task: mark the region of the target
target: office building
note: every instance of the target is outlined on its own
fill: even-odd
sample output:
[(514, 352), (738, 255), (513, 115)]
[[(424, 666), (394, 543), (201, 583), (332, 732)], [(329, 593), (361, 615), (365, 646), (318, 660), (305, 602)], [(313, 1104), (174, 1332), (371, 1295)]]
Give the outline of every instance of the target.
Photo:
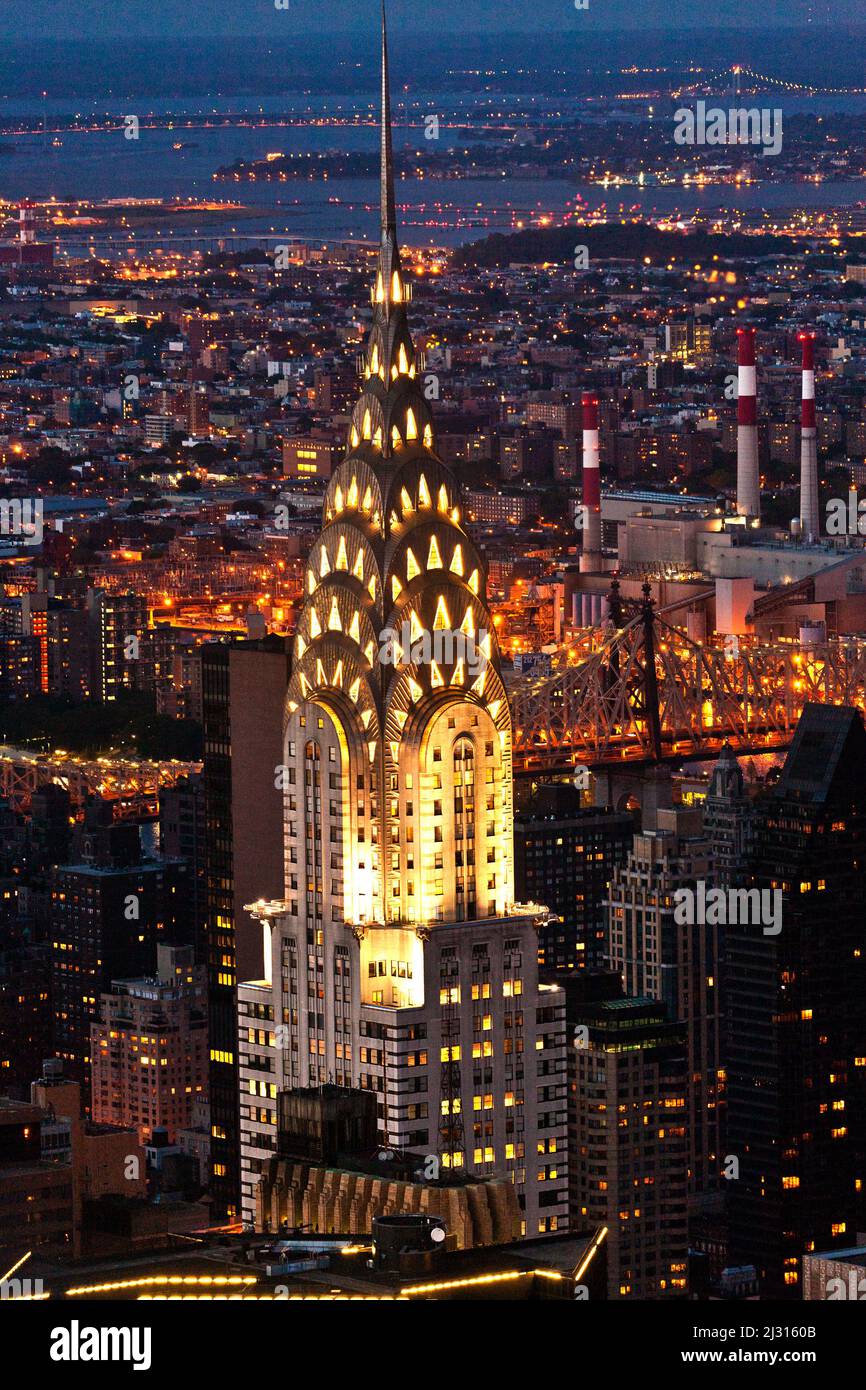
[(88, 615), (84, 609), (67, 606), (51, 600), (46, 614), (48, 691), (54, 697), (78, 702), (87, 698), (90, 692), (91, 672), (88, 639)]
[(713, 769), (708, 790), (703, 806), (703, 830), (710, 848), (711, 869), (714, 882), (727, 887), (738, 881), (744, 867), (749, 832), (751, 800), (746, 792), (743, 774), (738, 761), (729, 745), (725, 744)]
[[(72, 1174), (69, 1166), (56, 1164), (43, 1157), (42, 1130), (45, 1117), (40, 1106), (0, 1097), (0, 1185), (2, 1189), (3, 1219), (0, 1223), (0, 1255), (4, 1260), (4, 1271), (29, 1250), (52, 1257), (73, 1254), (75, 1223)], [(19, 1296), (27, 1291), (20, 1287)]]
[(712, 326), (708, 323), (690, 317), (683, 321), (672, 321), (665, 325), (665, 352), (676, 361), (692, 362), (696, 359), (709, 356), (712, 350)]
[[(597, 992), (590, 977), (576, 977), (569, 981), (569, 1179), (572, 1229), (595, 1225), (607, 1229), (608, 1299), (662, 1299), (685, 1296), (687, 1288), (688, 1088), (685, 1025), (671, 1020), (663, 1004), (646, 996), (593, 998)], [(584, 1003), (580, 997), (580, 987), (588, 985)]]
[(584, 806), (578, 788), (565, 784), (541, 785), (529, 803), (515, 815), (514, 836), (516, 894), (519, 900), (544, 903), (555, 916), (538, 934), (539, 964), (548, 969), (593, 969), (602, 966), (605, 950), (606, 902), (609, 884), (616, 868), (624, 863), (633, 841), (634, 820), (631, 814)]
[(781, 897), (780, 929), (769, 933), (751, 920), (727, 925), (726, 980), (728, 1027), (728, 1151), (739, 1160), (739, 1178), (727, 1184), (732, 1261), (757, 1267), (765, 1297), (801, 1297), (803, 1254), (848, 1248), (864, 1228), (863, 1209), (866, 1107), (866, 921), (863, 911), (866, 876), (862, 847), (866, 824), (866, 728), (857, 709), (806, 705), (777, 787), (757, 805), (747, 887)]
[(189, 868), (190, 914), (197, 963), (205, 963), (207, 953), (207, 866), (205, 786), (203, 773), (196, 773), (159, 788), (159, 833), (160, 851), (165, 858), (185, 861)]
[(149, 689), (152, 684), (152, 664), (149, 645), (147, 600), (140, 595), (133, 593), (111, 593), (98, 589), (90, 589), (87, 595), (88, 624), (91, 650), (91, 693), (94, 699), (104, 702), (114, 701), (124, 691)]
[(711, 883), (712, 865), (698, 809), (659, 809), (655, 814), (657, 828), (636, 834), (626, 865), (615, 871), (610, 887), (607, 964), (620, 973), (627, 996), (645, 996), (662, 1001), (671, 1019), (685, 1023), (688, 1067), (687, 1128), (689, 1139), (689, 1191), (694, 1198), (719, 1189), (721, 1178), (724, 1077), (722, 1061), (721, 924), (696, 920), (680, 922), (675, 895), (681, 888), (697, 895), (697, 884)]
[(35, 639), (38, 645), (38, 665), (36, 677), (36, 688), (38, 693), (49, 694), (49, 654), (48, 617), (49, 595), (42, 591), (25, 592), (21, 598), (21, 608), (22, 630), (25, 636)]
[[(523, 1235), (561, 1231), (567, 1220), (564, 991), (539, 983), (536, 934), (547, 910), (513, 900), (511, 720), (486, 593), (485, 565), (466, 529), (455, 478), (439, 459), (406, 314), (411, 295), (397, 244), (386, 48), (383, 35), (381, 237), (360, 395), (352, 414), (346, 454), (325, 491), (322, 525), (305, 573), (305, 602), (296, 625), (283, 745), (285, 879), (278, 899), (255, 904), (265, 938), (264, 973), (239, 987), (243, 1213), (252, 1220), (259, 1177), (276, 1150), (278, 1093), (327, 1081), (376, 1092), (379, 1133), (386, 1146), (434, 1155), (444, 1169), (507, 1177), (517, 1189)], [(394, 640), (379, 646), (386, 626), (395, 630)]]
[(28, 699), (39, 693), (41, 661), (40, 646), (37, 638), (17, 632), (0, 632), (0, 700), (9, 701)]
[(210, 399), (207, 385), (203, 383), (196, 383), (190, 388), (188, 406), (188, 426), (190, 436), (194, 438), (209, 438), (211, 430), (210, 417)]
[(443, 1221), (451, 1249), (507, 1243), (519, 1237), (521, 1218), (514, 1185), (504, 1179), (471, 1179), (453, 1167), (446, 1170), (428, 1156), (385, 1149), (378, 1145), (376, 1093), (328, 1085), (302, 1090), (280, 1092), (278, 1110), (278, 1153), (265, 1168), (256, 1190), (256, 1229), (261, 1231), (302, 1228), (315, 1233), (367, 1236), (376, 1218), (386, 1214), (418, 1214)]
[(860, 1245), (838, 1250), (817, 1252), (805, 1255), (803, 1259), (803, 1301), (864, 1301), (866, 1297), (866, 1246)]
[(94, 1121), (136, 1129), (142, 1143), (148, 1143), (155, 1129), (164, 1129), (171, 1144), (191, 1120), (193, 1103), (207, 1095), (208, 1063), (205, 969), (195, 965), (192, 946), (176, 947), (159, 944), (156, 950), (156, 973), (139, 979), (113, 981), (111, 990), (100, 997), (99, 1020), (91, 1026), (92, 1084), (92, 1113)]
[(335, 437), (330, 435), (311, 435), (293, 436), (284, 439), (282, 449), (283, 475), (294, 478), (309, 477), (329, 479), (341, 456), (342, 452)]
[(51, 1042), (50, 977), (49, 947), (43, 943), (35, 943), (15, 925), (4, 924), (4, 942), (0, 949), (0, 1087), (16, 1094), (25, 1094), (44, 1057), (50, 1053)]
[(230, 1217), (239, 1211), (240, 1181), (237, 1038), (237, 980), (262, 972), (262, 931), (244, 907), (259, 896), (279, 894), (283, 884), (283, 818), (279, 768), (283, 760), (282, 723), (289, 668), (285, 641), (269, 637), (260, 641), (206, 644), (202, 649), (202, 690), (204, 737), (204, 783), (206, 830), (206, 915), (210, 1068), (209, 1089), (212, 1119), (211, 1172), (210, 1190), (216, 1217)]
[(158, 943), (184, 944), (189, 938), (189, 870), (185, 862), (145, 861), (114, 866), (91, 859), (83, 862), (56, 867), (50, 873), (50, 918), (53, 1030), (54, 1051), (64, 1062), (67, 1076), (81, 1083), (86, 1108), (90, 1101), (91, 1025), (97, 1020), (100, 995), (109, 989), (113, 980), (148, 975), (155, 969)]

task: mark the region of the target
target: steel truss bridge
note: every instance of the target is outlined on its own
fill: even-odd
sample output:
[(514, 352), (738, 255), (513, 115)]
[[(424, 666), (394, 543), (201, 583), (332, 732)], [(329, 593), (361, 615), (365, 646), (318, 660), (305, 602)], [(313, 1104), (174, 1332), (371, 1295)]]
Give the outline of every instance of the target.
[(175, 761), (155, 762), (126, 756), (89, 758), (59, 753), (46, 754), (0, 745), (0, 798), (8, 801), (16, 811), (27, 812), (33, 793), (48, 783), (55, 783), (68, 790), (73, 808), (80, 809), (89, 795), (97, 793), (115, 802), (115, 817), (120, 819), (142, 815), (155, 816), (159, 813), (159, 790), (201, 770), (201, 763)]
[(643, 601), (628, 620), (614, 582), (611, 600), (611, 620), (605, 627), (592, 630), (558, 656), (554, 674), (522, 683), (510, 691), (514, 733), (514, 771), (518, 775), (565, 773), (577, 766), (599, 769), (643, 763), (678, 762), (713, 757), (727, 740), (737, 753), (765, 753), (787, 748), (806, 702), (866, 707), (866, 642), (849, 638), (830, 639), (821, 645), (805, 647), (785, 640), (763, 645), (751, 639), (728, 639), (725, 648), (697, 643), (655, 611), (646, 585)]

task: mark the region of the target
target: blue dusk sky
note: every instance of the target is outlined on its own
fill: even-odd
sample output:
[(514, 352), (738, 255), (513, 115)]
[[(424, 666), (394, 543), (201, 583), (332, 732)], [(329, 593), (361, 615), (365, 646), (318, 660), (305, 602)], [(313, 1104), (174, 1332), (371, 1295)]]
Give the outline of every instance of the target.
[[(396, 30), (423, 32), (531, 32), (540, 37), (547, 32), (582, 29), (654, 31), (687, 28), (797, 27), (810, 23), (831, 28), (866, 22), (862, 0), (589, 0), (588, 10), (577, 12), (572, 0), (477, 0), (389, 0), (389, 19)], [(240, 37), (258, 34), (275, 37), (290, 31), (309, 33), (354, 32), (366, 35), (377, 20), (378, 0), (288, 0), (288, 8), (277, 10), (275, 0), (2, 0), (0, 7), (0, 36), (19, 41), (29, 38), (71, 39), (148, 36), (185, 37), (227, 35)]]

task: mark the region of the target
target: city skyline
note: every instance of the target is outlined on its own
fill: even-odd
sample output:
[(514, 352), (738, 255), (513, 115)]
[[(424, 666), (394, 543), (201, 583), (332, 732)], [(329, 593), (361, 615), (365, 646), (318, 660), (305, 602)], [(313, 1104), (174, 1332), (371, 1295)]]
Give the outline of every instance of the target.
[[(239, 1303), (291, 1302), (292, 1330), (308, 1336), (301, 1303), (469, 1301), (555, 1304), (610, 1362), (639, 1371), (701, 1361), (832, 1364), (841, 1338), (819, 1304), (860, 1300), (866, 1280), (866, 357), (866, 89), (840, 61), (846, 11), (810, 3), (818, 85), (795, 66), (804, 40), (771, 5), (752, 66), (725, 58), (759, 31), (729, 29), (720, 45), (669, 8), (671, 62), (653, 59), (616, 1), (570, 12), (572, 43), (505, 30), (517, 7), (464, 6), (463, 46), (415, 32), (408, 3), (374, 1), (306, 41), (295, 1), (268, 18), (297, 27), (291, 74), (280, 71), (280, 40), (179, 36), (175, 6), (156, 6), (162, 39), (115, 41), (88, 43), (87, 7), (77, 6), (80, 70), (59, 38), (22, 58), (29, 78), (0, 116), (0, 1028), (0, 1300), (44, 1302), (53, 1360), (124, 1360), (146, 1370), (206, 1374), (231, 1331), (243, 1345), (251, 1327)], [(167, 1334), (172, 1303), (194, 1301), (225, 1315), (219, 1337)], [(81, 1307), (123, 1300), (110, 1332)], [(260, 1306), (255, 1356), (281, 1335)], [(686, 57), (692, 32), (722, 58)], [(122, 96), (155, 81), (152, 103)]]

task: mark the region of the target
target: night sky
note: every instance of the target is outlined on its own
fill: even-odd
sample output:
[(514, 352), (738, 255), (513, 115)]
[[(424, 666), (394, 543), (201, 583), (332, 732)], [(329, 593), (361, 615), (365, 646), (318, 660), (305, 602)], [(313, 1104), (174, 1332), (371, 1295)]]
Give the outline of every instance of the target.
[[(572, 31), (579, 26), (598, 30), (624, 28), (649, 31), (679, 27), (709, 28), (782, 25), (799, 26), (809, 21), (834, 28), (864, 20), (863, 0), (589, 0), (589, 10), (576, 12), (571, 0), (479, 0), (389, 0), (389, 17), (395, 28), (427, 32), (492, 31)], [(379, 12), (377, 0), (289, 0), (289, 10), (277, 11), (272, 0), (104, 0), (4, 0), (0, 8), (0, 36), (18, 40), (37, 37), (62, 38), (133, 36), (279, 35), (291, 31), (314, 33), (348, 30), (368, 34)]]

